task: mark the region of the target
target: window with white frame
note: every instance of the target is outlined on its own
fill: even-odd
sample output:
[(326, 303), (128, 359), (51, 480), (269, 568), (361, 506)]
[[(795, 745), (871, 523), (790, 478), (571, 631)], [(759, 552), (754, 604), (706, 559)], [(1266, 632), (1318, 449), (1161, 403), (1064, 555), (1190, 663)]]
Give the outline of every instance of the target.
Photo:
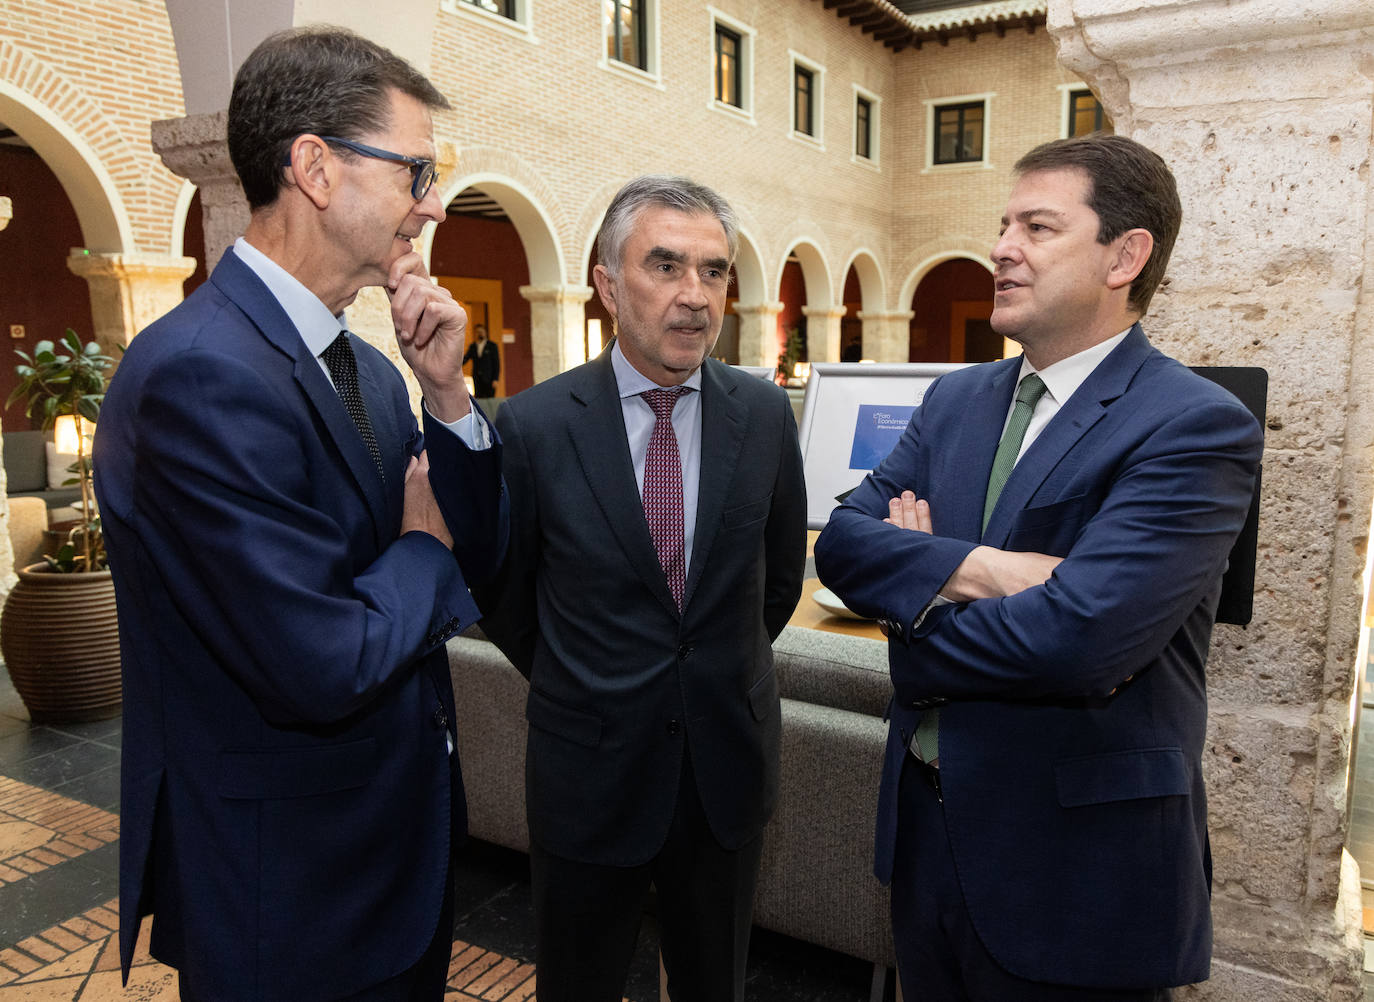
[(792, 130), (794, 135), (810, 138), (820, 143), (823, 139), (822, 131), (824, 88), (824, 68), (794, 52), (791, 52), (792, 80)]
[(470, 15), (476, 20), (483, 21), (491, 26), (508, 29), (526, 37), (530, 36), (530, 5), (534, 0), (441, 0), (440, 7), (444, 10), (462, 15)]
[(1065, 107), (1063, 136), (1068, 137), (1084, 135), (1094, 132), (1113, 132), (1113, 126), (1102, 105), (1090, 89), (1079, 87), (1065, 88)]
[(991, 94), (955, 96), (926, 101), (928, 142), (926, 147), (927, 167), (949, 167), (953, 166), (988, 165), (989, 113)]
[(632, 66), (641, 70), (648, 71), (647, 0), (603, 0), (605, 13), (605, 55), (607, 59)]
[(874, 165), (878, 162), (880, 146), (880, 99), (875, 95), (855, 85), (854, 90), (854, 122), (852, 160)]
[(753, 96), (752, 86), (754, 29), (708, 6), (712, 21), (713, 107), (731, 109), (752, 114)]

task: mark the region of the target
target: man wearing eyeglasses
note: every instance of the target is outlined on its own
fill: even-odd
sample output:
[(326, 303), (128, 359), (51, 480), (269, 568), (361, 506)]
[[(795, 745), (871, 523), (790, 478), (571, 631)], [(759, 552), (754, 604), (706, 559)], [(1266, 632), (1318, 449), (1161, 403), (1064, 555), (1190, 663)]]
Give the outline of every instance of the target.
[[(178, 969), (182, 999), (441, 999), (452, 939), (451, 851), (465, 824), (465, 804), (453, 737), (454, 704), (443, 643), (479, 615), (467, 588), (488, 576), (505, 548), (507, 511), (494, 433), (468, 399), (461, 371), (467, 317), (447, 292), (432, 283), (412, 241), (445, 211), (436, 191), (431, 110), (449, 105), (424, 77), (392, 53), (340, 29), (317, 29), (274, 34), (250, 55), (237, 75), (228, 113), (228, 146), (252, 213), (247, 230), (192, 297), (133, 339), (110, 388), (96, 442), (99, 496), (119, 603), (125, 693), (121, 790), (121, 954), (126, 979), (142, 916), (152, 913), (151, 953)], [(348, 332), (344, 310), (366, 285), (388, 290), (400, 352), (423, 389), (423, 434), (412, 413), (402, 377), (381, 353)]]

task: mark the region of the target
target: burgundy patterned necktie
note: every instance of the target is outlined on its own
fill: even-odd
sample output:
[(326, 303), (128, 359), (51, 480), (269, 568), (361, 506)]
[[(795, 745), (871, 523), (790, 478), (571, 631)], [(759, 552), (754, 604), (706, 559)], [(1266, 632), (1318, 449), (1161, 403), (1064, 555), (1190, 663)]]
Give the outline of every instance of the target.
[(684, 388), (680, 387), (649, 390), (640, 394), (654, 412), (655, 419), (645, 459), (642, 498), (648, 528), (671, 592), (681, 611), (685, 584), (684, 511), (681, 460), (672, 421), (672, 412)]

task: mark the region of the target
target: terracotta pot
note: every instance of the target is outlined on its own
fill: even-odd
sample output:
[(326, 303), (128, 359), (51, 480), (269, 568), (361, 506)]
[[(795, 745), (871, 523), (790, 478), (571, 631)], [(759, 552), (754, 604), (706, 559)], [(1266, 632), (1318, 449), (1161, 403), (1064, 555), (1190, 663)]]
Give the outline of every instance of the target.
[(106, 719), (120, 714), (122, 698), (119, 643), (113, 582), (109, 571), (64, 574), (50, 571), (41, 562), (18, 570), (18, 582), (9, 595), (0, 618), (0, 652), (16, 689), (35, 723), (66, 723)]

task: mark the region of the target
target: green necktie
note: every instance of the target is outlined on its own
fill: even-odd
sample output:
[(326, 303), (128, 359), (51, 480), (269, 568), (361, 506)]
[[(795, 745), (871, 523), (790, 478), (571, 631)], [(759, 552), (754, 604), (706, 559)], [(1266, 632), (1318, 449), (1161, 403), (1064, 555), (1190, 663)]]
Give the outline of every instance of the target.
[[(999, 444), (990, 472), (983, 518), (984, 530), (1006, 482), (1015, 464), (1036, 404), (1047, 388), (1040, 377), (1032, 371), (1020, 381), (1012, 413)], [(924, 710), (915, 734), (918, 756), (931, 765), (938, 763), (938, 708)]]
[(1046, 386), (1038, 375), (1032, 371), (1020, 381), (1012, 413), (999, 444), (989, 475), (982, 526), (985, 530), (1005, 484), (1015, 464), (1036, 404), (1046, 391)]

